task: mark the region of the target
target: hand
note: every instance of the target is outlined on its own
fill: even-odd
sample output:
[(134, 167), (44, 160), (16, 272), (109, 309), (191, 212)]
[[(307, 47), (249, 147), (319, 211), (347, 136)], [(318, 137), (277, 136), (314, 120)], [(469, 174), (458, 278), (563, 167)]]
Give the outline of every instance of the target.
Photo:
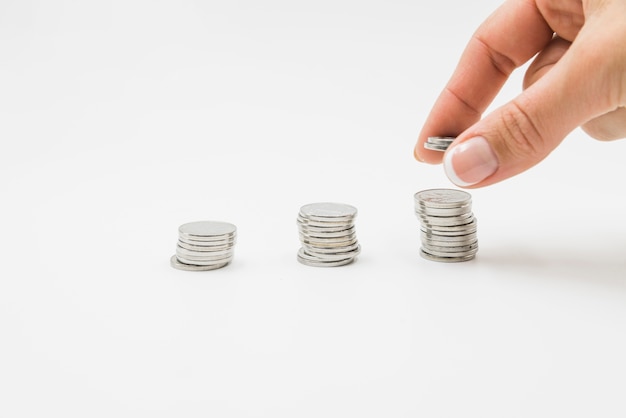
[[(626, 4), (626, 0), (508, 0), (480, 26), (468, 44), (452, 77), (436, 102), (420, 134), (414, 153), (417, 159), (429, 163), (444, 163), (444, 168), (451, 181), (461, 187), (480, 187), (496, 183), (526, 170), (541, 161), (573, 130), (580, 126), (595, 139), (610, 140), (626, 137)], [(523, 93), (481, 120), (481, 116), (515, 68), (537, 55), (525, 74)], [(445, 154), (423, 148), (428, 136), (458, 136)]]

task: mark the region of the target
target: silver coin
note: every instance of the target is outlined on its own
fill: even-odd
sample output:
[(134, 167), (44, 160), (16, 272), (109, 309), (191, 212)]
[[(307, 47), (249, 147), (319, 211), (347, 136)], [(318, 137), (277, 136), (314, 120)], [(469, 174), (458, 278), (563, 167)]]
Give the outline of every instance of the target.
[(303, 249), (300, 249), (297, 256), (297, 260), (302, 264), (309, 266), (318, 267), (334, 267), (346, 265), (352, 263), (356, 258), (348, 258), (336, 260), (326, 260), (318, 259), (311, 257), (305, 253), (304, 253)]
[(466, 224), (460, 225), (456, 225), (448, 226), (427, 224), (429, 225), (422, 224), (421, 228), (427, 232), (439, 233), (442, 235), (446, 235), (446, 233), (459, 232), (471, 233), (476, 231), (477, 225), (477, 219), (475, 216), (472, 221)]
[(356, 251), (348, 253), (328, 254), (322, 254), (311, 252), (302, 246), (303, 252), (313, 259), (321, 261), (338, 261), (346, 259), (356, 258), (360, 253), (359, 251)]
[(444, 257), (464, 257), (477, 254), (478, 248), (462, 252), (457, 252), (439, 251), (428, 248), (422, 245), (421, 250), (433, 256)]
[(451, 263), (458, 262), (462, 262), (469, 261), (475, 258), (475, 254), (463, 256), (444, 257), (440, 257), (429, 254), (420, 248), (420, 255), (425, 259), (432, 261)]
[(299, 236), (301, 240), (306, 240), (314, 242), (318, 242), (322, 244), (327, 243), (335, 243), (349, 241), (356, 239), (356, 234), (353, 232), (347, 235), (341, 235), (326, 237), (314, 236), (301, 232), (300, 231)]
[(453, 137), (429, 137), (424, 144), (424, 148), (432, 150), (437, 151), (445, 152), (454, 141), (457, 138)]
[(440, 137), (437, 136), (433, 137), (428, 137), (426, 142), (431, 144), (448, 145), (455, 141), (457, 137), (451, 137), (447, 136), (443, 137), (439, 136)]
[(311, 233), (307, 231), (300, 230), (299, 235), (308, 239), (321, 241), (330, 240), (342, 240), (350, 239), (356, 236), (356, 232), (354, 230), (350, 230), (346, 233), (342, 232), (324, 234), (322, 233)]
[(200, 221), (196, 222), (192, 222), (184, 224), (179, 227), (179, 235), (196, 240), (210, 240), (210, 238), (215, 237), (221, 239), (228, 237), (234, 236), (236, 232), (236, 226), (230, 223), (215, 221)]
[(422, 226), (420, 230), (422, 233), (431, 235), (451, 237), (455, 237), (464, 236), (469, 234), (473, 234), (477, 233), (477, 228), (475, 225), (470, 228), (457, 230), (443, 230), (444, 227), (431, 227), (427, 228)]
[(299, 215), (298, 214), (297, 223), (303, 227), (308, 227), (329, 229), (335, 229), (339, 230), (347, 228), (353, 225), (353, 221), (345, 221), (341, 220), (335, 221), (327, 221), (306, 219)]
[(323, 202), (315, 203), (305, 205), (300, 208), (300, 215), (304, 218), (316, 221), (336, 221), (340, 219), (349, 221), (355, 218), (357, 214), (357, 209), (353, 206), (341, 203)]
[[(426, 234), (431, 235), (451, 237), (456, 237), (465, 236), (471, 234), (477, 234), (477, 228), (467, 229), (469, 230), (449, 231), (445, 231), (438, 229), (430, 228), (428, 229), (421, 229), (420, 231)], [(442, 228), (444, 227), (439, 227)]]
[(425, 147), (426, 145), (442, 147), (447, 147), (453, 143), (455, 141), (451, 140), (447, 140), (447, 139), (442, 140), (431, 138), (430, 138), (424, 143)]
[(431, 246), (438, 248), (441, 247), (458, 248), (472, 246), (477, 245), (478, 241), (477, 239), (470, 240), (464, 241), (441, 241), (429, 239), (429, 240), (422, 239), (422, 245), (430, 247)]
[(213, 265), (203, 266), (187, 264), (179, 262), (175, 255), (170, 258), (170, 263), (172, 267), (180, 270), (189, 271), (206, 271), (215, 270), (224, 267), (230, 263), (215, 264)]
[(477, 238), (477, 232), (466, 234), (449, 236), (451, 235), (445, 235), (435, 234), (431, 232), (424, 232), (424, 230), (420, 230), (420, 237), (425, 240), (442, 242), (464, 242), (478, 239)]
[(299, 255), (304, 258), (313, 261), (339, 261), (356, 257), (358, 254), (358, 252), (354, 253), (346, 254), (331, 255), (327, 254), (319, 254), (309, 253), (303, 246), (299, 250)]
[(424, 148), (429, 150), (445, 152), (448, 149), (449, 145), (442, 145), (432, 144), (427, 142), (423, 144)]
[(208, 252), (225, 250), (230, 249), (234, 247), (234, 241), (230, 243), (226, 244), (214, 245), (201, 245), (189, 244), (186, 242), (178, 240), (177, 245), (183, 248), (191, 251), (200, 252)]
[(309, 248), (313, 248), (317, 250), (332, 250), (350, 248), (358, 243), (357, 239), (354, 239), (350, 241), (345, 241), (333, 243), (332, 242), (326, 243), (322, 243), (305, 240), (301, 240), (301, 244)]
[(184, 241), (193, 245), (220, 245), (230, 243), (236, 241), (236, 234), (225, 236), (202, 237), (179, 234), (179, 240)]
[(235, 236), (228, 238), (224, 239), (204, 240), (189, 239), (188, 237), (179, 236), (178, 241), (186, 244), (190, 246), (207, 247), (235, 246), (237, 240)]
[(426, 251), (431, 253), (435, 252), (442, 253), (464, 253), (473, 251), (478, 249), (478, 243), (476, 242), (467, 245), (461, 246), (440, 246), (435, 244), (431, 242), (422, 242), (422, 248)]
[(203, 265), (209, 265), (223, 263), (229, 261), (233, 259), (233, 255), (226, 257), (225, 256), (219, 257), (194, 257), (184, 256), (176, 253), (176, 258), (182, 263), (190, 264)]
[(235, 254), (234, 250), (227, 251), (221, 254), (213, 255), (210, 253), (194, 253), (196, 254), (180, 253), (185, 250), (180, 248), (176, 248), (176, 255), (179, 259), (183, 258), (187, 260), (200, 261), (217, 261), (233, 257)]
[(209, 266), (216, 265), (224, 263), (228, 263), (232, 261), (233, 257), (232, 256), (214, 260), (209, 260), (205, 261), (201, 260), (192, 260), (176, 255), (177, 260), (181, 263), (185, 264), (203, 266)]
[(414, 199), (422, 205), (426, 207), (441, 208), (452, 208), (471, 204), (471, 195), (464, 191), (453, 189), (430, 189), (418, 192), (414, 195)]
[(471, 212), (472, 208), (471, 204), (450, 208), (433, 208), (421, 205), (417, 201), (415, 207), (415, 212), (421, 214), (425, 215), (438, 216), (453, 216), (460, 215)]
[(418, 218), (423, 226), (427, 227), (432, 226), (439, 226), (450, 227), (466, 225), (472, 223), (474, 218), (473, 213), (470, 212), (466, 214), (454, 216), (425, 216), (417, 213)]
[(183, 262), (189, 262), (190, 264), (194, 264), (197, 262), (211, 262), (213, 263), (225, 260), (225, 259), (234, 257), (234, 251), (227, 254), (223, 254), (218, 256), (202, 255), (191, 255), (183, 254), (176, 252), (177, 258)]
[(311, 261), (330, 262), (340, 261), (348, 259), (352, 259), (356, 258), (359, 254), (339, 254), (335, 256), (328, 256), (322, 257), (315, 254), (308, 253), (304, 250), (307, 255)]
[(199, 251), (189, 250), (178, 245), (177, 245), (176, 249), (176, 253), (183, 256), (196, 257), (218, 257), (226, 255), (231, 255), (235, 249), (231, 248), (222, 250), (212, 251)]
[(305, 248), (309, 253), (318, 254), (336, 254), (351, 253), (356, 251), (360, 251), (360, 246), (358, 242), (352, 245), (343, 247), (325, 248), (317, 247), (302, 243), (302, 247)]
[(355, 233), (355, 226), (344, 227), (337, 229), (333, 228), (329, 229), (325, 228), (313, 228), (305, 226), (301, 226), (299, 229), (301, 233), (311, 236), (322, 238), (329, 238), (334, 237), (345, 236), (350, 235)]
[(345, 251), (346, 248), (350, 248), (358, 244), (358, 240), (356, 238), (349, 241), (320, 243), (320, 242), (305, 240), (301, 239), (301, 244), (309, 248), (313, 248), (319, 250), (334, 250), (338, 249), (341, 251)]

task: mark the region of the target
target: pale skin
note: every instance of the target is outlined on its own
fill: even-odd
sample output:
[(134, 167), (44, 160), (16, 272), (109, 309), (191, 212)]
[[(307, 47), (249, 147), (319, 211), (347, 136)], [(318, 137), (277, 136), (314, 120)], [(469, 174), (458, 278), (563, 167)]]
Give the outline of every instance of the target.
[[(414, 150), (415, 159), (432, 164), (444, 162), (445, 173), (457, 186), (469, 188), (483, 187), (503, 180), (527, 170), (545, 158), (571, 131), (580, 126), (593, 138), (609, 141), (626, 137), (626, 0), (507, 0), (478, 29), (468, 44), (453, 75), (437, 100), (423, 127)], [(522, 94), (483, 118), (483, 113), (498, 93), (514, 69), (534, 58), (525, 75)], [(429, 136), (457, 136), (456, 140), (445, 154), (422, 147)]]

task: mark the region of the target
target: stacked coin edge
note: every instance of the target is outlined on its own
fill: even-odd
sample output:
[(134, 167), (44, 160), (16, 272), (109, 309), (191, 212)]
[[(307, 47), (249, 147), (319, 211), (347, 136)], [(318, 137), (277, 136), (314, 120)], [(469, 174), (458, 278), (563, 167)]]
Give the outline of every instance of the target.
[(424, 258), (432, 261), (447, 262), (459, 262), (468, 261), (474, 258), (478, 250), (477, 227), (477, 221), (472, 211), (472, 202), (471, 195), (465, 191), (450, 189), (429, 189), (418, 192), (414, 195), (415, 205), (415, 213), (421, 224), (420, 234), (421, 242), (420, 255)]
[(337, 267), (352, 263), (360, 253), (361, 248), (356, 237), (356, 233), (354, 221), (358, 210), (353, 206), (341, 203), (321, 202), (301, 206), (297, 219), (301, 246), (297, 255), (297, 260), (304, 265), (316, 267)]
[(428, 137), (426, 142), (424, 144), (424, 148), (431, 150), (445, 152), (452, 143), (456, 138), (454, 137)]
[(180, 270), (195, 271), (205, 271), (218, 269), (227, 266), (233, 259), (236, 240), (236, 226), (230, 223), (217, 221), (200, 221), (183, 224), (179, 228), (179, 236), (176, 248), (176, 253), (171, 258), (170, 262), (173, 267)]

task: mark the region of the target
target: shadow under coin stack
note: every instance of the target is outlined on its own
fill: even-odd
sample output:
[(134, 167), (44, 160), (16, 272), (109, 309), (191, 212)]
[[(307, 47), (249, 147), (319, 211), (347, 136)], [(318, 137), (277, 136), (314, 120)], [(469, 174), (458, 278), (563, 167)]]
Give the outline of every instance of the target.
[(360, 246), (357, 240), (355, 231), (354, 220), (357, 214), (357, 209), (349, 205), (337, 203), (324, 203), (309, 204), (301, 207), (297, 220), (299, 228), (299, 235), (302, 246), (298, 253), (297, 258), (300, 263), (310, 266), (319, 267), (333, 267), (346, 265), (354, 261), (360, 252)]
[(415, 212), (421, 223), (421, 229), (420, 233), (422, 245), (420, 251), (422, 257), (429, 260), (443, 262), (461, 262), (473, 259), (478, 251), (477, 228), (477, 219), (473, 216), (471, 195), (465, 191), (449, 189), (431, 189), (415, 193)]
[(172, 267), (182, 270), (193, 271), (204, 271), (218, 269), (227, 265), (232, 261), (234, 254), (234, 247), (236, 240), (236, 226), (230, 223), (213, 221), (198, 221), (184, 224), (179, 227), (179, 237), (176, 249), (176, 254), (170, 258)]

